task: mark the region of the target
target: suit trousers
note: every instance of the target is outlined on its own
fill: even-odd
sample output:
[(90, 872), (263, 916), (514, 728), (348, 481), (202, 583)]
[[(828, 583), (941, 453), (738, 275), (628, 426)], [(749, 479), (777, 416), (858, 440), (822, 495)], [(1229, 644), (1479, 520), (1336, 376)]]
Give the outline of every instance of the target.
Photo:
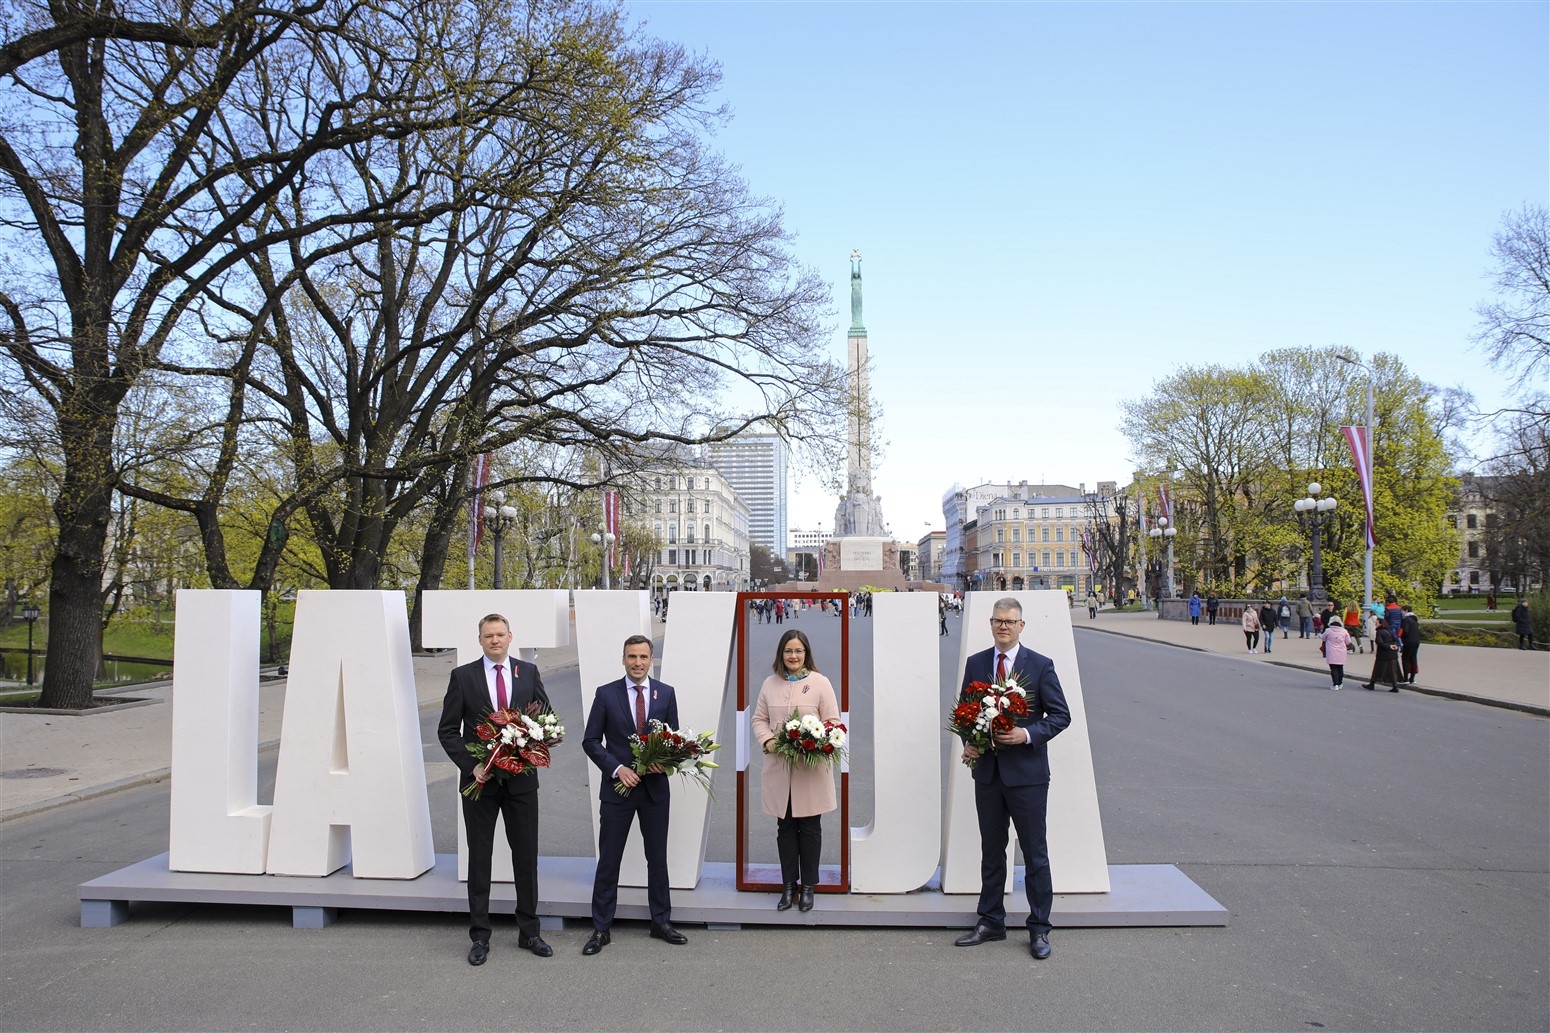
[(777, 844), (783, 883), (787, 885), (798, 884), (811, 887), (818, 883), (822, 836), (821, 815), (794, 818), (789, 796), (786, 815), (777, 819)]
[(654, 803), (643, 787), (636, 787), (627, 798), (610, 792), (614, 799), (604, 799), (600, 806), (599, 831), (599, 855), (595, 875), (592, 902), (593, 925), (596, 930), (605, 931), (611, 927), (616, 912), (620, 866), (631, 826), (638, 818), (647, 862), (648, 901), (652, 923), (670, 923), (671, 911), (667, 859), (667, 846), (670, 797)]
[[(538, 834), (538, 795), (531, 776), (516, 775), (499, 784), (492, 780), (486, 784), (478, 799), (461, 798), (468, 846), (468, 891), (471, 940), (488, 942), (491, 932), (489, 908), (492, 859), (496, 818), (501, 817), (512, 854), (516, 901), (516, 921), (521, 936), (535, 936), (539, 933), (537, 873)], [(525, 779), (528, 784), (519, 791), (511, 784)]]
[[(1049, 933), (1053, 891), (1046, 839), (1046, 815), (1048, 784), (1008, 787), (994, 774), (989, 782), (975, 781), (975, 799), (982, 846), (982, 889), (978, 905), (978, 923), (997, 930), (1005, 928), (1005, 887), (1010, 823), (1015, 829), (1025, 862), (1025, 889), (1030, 912), (1027, 925), (1031, 933)], [(995, 762), (994, 757), (986, 757), (980, 763)]]

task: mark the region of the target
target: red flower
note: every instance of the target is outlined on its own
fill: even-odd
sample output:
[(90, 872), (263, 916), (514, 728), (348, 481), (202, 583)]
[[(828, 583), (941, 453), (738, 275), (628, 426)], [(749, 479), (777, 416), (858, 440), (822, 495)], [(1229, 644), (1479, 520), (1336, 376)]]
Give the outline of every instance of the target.
[(475, 731), (477, 736), (480, 740), (487, 741), (493, 740), (497, 734), (496, 730), (492, 724), (487, 722), (478, 725)]
[(832, 744), (826, 743), (823, 748), (823, 752), (827, 754), (831, 754), (834, 752), (834, 748)]

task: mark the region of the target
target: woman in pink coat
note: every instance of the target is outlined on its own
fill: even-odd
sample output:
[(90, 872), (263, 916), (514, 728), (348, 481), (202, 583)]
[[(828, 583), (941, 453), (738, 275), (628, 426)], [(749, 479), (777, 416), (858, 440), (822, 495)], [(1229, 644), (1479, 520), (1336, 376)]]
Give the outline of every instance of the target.
[(1332, 620), (1321, 636), (1322, 644), (1321, 649), (1329, 666), (1332, 683), (1331, 690), (1339, 691), (1343, 681), (1344, 666), (1354, 641), (1339, 620)]
[(751, 724), (753, 736), (765, 753), (761, 777), (762, 811), (777, 818), (777, 840), (783, 887), (776, 909), (788, 910), (795, 900), (800, 911), (810, 911), (814, 904), (813, 887), (818, 882), (821, 847), (821, 815), (837, 808), (834, 774), (830, 766), (798, 767), (771, 752), (775, 733), (794, 713), (798, 717), (812, 714), (822, 721), (841, 719), (833, 685), (816, 669), (808, 640), (802, 631), (787, 630), (780, 638), (771, 676), (763, 682)]

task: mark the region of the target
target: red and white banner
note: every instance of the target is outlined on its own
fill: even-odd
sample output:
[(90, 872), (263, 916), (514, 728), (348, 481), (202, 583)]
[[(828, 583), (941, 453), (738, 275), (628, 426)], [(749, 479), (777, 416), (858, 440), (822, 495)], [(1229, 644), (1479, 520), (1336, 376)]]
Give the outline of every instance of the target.
[(1366, 521), (1366, 549), (1373, 549), (1376, 545), (1374, 522), (1372, 468), (1368, 428), (1363, 427), (1343, 426), (1342, 432), (1350, 448), (1364, 498)]
[(1168, 491), (1168, 487), (1165, 483), (1159, 485), (1158, 492), (1161, 510), (1161, 516), (1166, 518), (1171, 526), (1173, 523), (1173, 515)]
[(618, 541), (620, 526), (620, 493), (616, 490), (606, 490), (603, 497), (605, 530), (613, 538), (606, 546), (606, 562), (610, 570), (617, 566)]
[(491, 463), (489, 454), (482, 454), (475, 457), (470, 472), (470, 480), (469, 523), (467, 539), (467, 555), (470, 571), (473, 570), (477, 550), (482, 534), (482, 491), (489, 480)]

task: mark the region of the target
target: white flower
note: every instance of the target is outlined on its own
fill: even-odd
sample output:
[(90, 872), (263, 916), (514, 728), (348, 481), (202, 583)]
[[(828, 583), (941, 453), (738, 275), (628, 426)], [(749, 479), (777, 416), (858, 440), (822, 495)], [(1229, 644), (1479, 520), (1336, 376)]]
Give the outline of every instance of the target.
[(788, 731), (793, 731), (798, 730), (801, 726), (801, 720), (794, 718), (787, 721), (784, 726)]
[(833, 729), (830, 734), (829, 741), (837, 749), (843, 747), (846, 737), (844, 732), (838, 729)]

